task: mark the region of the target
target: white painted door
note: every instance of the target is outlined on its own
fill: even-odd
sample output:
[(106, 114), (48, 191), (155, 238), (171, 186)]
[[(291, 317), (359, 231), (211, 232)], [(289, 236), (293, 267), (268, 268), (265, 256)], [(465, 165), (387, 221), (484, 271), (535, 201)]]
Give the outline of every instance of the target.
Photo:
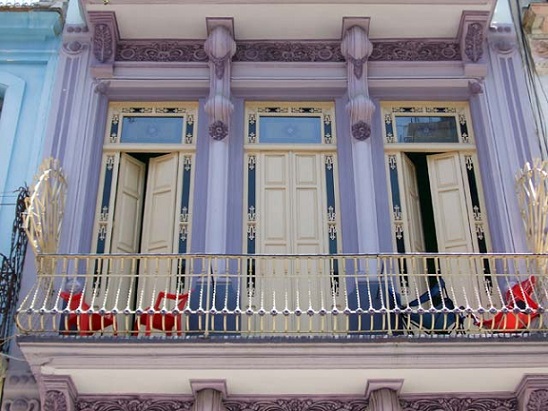
[[(325, 178), (323, 154), (313, 153), (283, 152), (272, 153), (268, 152), (257, 155), (257, 211), (258, 217), (257, 232), (258, 236), (257, 254), (328, 254)], [(262, 307), (268, 312), (274, 309), (281, 311), (285, 309), (292, 311), (298, 308), (304, 311), (311, 307), (316, 310), (332, 308), (331, 284), (327, 264), (316, 259), (276, 257), (260, 260), (257, 268), (256, 291), (253, 303), (254, 307)], [(302, 324), (280, 315), (274, 318), (268, 318), (260, 320), (254, 324), (254, 329), (277, 332), (289, 329), (296, 331), (306, 331), (320, 326), (310, 324), (308, 318), (303, 318)]]
[[(174, 238), (177, 219), (176, 213), (179, 172), (179, 155), (175, 153), (150, 158), (147, 164), (128, 154), (122, 153), (120, 159), (115, 199), (113, 225), (111, 237), (110, 252), (117, 254), (168, 254), (173, 253)], [(107, 301), (106, 307), (116, 307), (120, 310), (137, 307), (145, 308), (153, 305), (159, 291), (165, 290), (172, 291), (172, 279), (169, 275), (177, 273), (173, 262), (160, 257), (141, 260), (126, 258), (115, 258), (110, 261), (110, 266), (102, 268), (107, 280), (101, 282), (101, 290), (96, 294)], [(109, 278), (108, 272), (119, 273), (114, 281)]]
[[(404, 187), (405, 187), (403, 199), (404, 203), (404, 214), (408, 229), (409, 235), (410, 252), (424, 253), (426, 250), (424, 236), (423, 221), (421, 213), (421, 204), (419, 194), (419, 188), (417, 178), (416, 168), (411, 159), (404, 153), (402, 153), (402, 172)], [(403, 302), (405, 303), (416, 298), (428, 289), (428, 280), (426, 275), (426, 261), (419, 259), (411, 259), (406, 262), (408, 272), (418, 274), (414, 277), (407, 277), (407, 281), (401, 281)]]
[[(177, 188), (179, 161), (177, 152), (150, 158), (147, 179), (146, 195), (144, 207), (141, 249), (141, 254), (171, 254), (174, 250), (174, 237), (177, 218), (176, 212), (177, 198)], [(175, 284), (171, 284), (172, 280), (171, 275), (176, 275), (176, 264), (172, 261), (160, 256), (144, 260), (145, 264), (140, 267), (138, 304), (144, 308), (153, 305), (159, 291), (164, 290), (170, 292), (174, 291)]]
[(472, 238), (467, 200), (467, 196), (459, 154), (455, 153), (446, 153), (442, 154), (432, 155), (427, 157), (436, 231), (439, 252), (473, 252), (477, 251)]
[[(438, 247), (440, 253), (462, 253), (478, 252), (472, 237), (472, 230), (473, 224), (467, 200), (469, 196), (462, 163), (458, 153), (445, 153), (443, 154), (431, 155), (427, 158), (434, 217)], [(483, 269), (479, 261), (471, 261), (467, 258), (458, 258), (454, 257), (437, 267), (439, 271), (443, 275), (450, 293), (457, 298), (457, 301), (467, 301), (474, 305), (483, 303), (477, 300), (477, 295), (474, 291), (482, 281), (482, 275)]]

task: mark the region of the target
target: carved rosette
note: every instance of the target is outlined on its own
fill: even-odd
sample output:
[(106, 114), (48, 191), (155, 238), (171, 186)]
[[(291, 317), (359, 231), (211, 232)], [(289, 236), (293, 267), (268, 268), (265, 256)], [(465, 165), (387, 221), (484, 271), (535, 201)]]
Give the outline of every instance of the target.
[(86, 400), (81, 400), (77, 402), (77, 411), (183, 411), (192, 410), (193, 408), (194, 401), (166, 400), (140, 399), (114, 399), (110, 400), (98, 400), (94, 401)]
[(230, 69), (231, 59), (236, 51), (236, 44), (230, 32), (226, 27), (219, 25), (212, 30), (204, 45), (204, 50), (209, 59), (210, 71), (210, 94), (208, 99), (205, 104), (204, 109), (208, 113), (210, 120), (209, 133), (212, 138), (218, 141), (224, 139), (228, 135), (231, 116), (234, 108), (230, 100)]
[(368, 401), (364, 399), (350, 400), (351, 401), (329, 400), (297, 399), (278, 399), (280, 400), (262, 401), (251, 402), (249, 401), (237, 401), (233, 400), (225, 401), (224, 405), (228, 411), (366, 411), (368, 408)]
[(360, 141), (367, 139), (371, 133), (371, 123), (374, 110), (374, 105), (370, 99), (367, 81), (367, 74), (366, 67), (367, 61), (373, 50), (373, 45), (369, 40), (366, 31), (362, 28), (358, 26), (353, 26), (345, 32), (341, 46), (341, 50), (347, 61), (347, 67), (348, 89), (349, 100), (347, 107), (350, 117), (352, 136)]
[(55, 390), (51, 390), (46, 392), (44, 407), (43, 406), (44, 411), (68, 411), (68, 406), (67, 401), (65, 395), (60, 391)]
[(371, 129), (370, 125), (360, 120), (352, 125), (352, 136), (358, 140), (362, 141), (367, 139), (371, 134)]
[(475, 63), (481, 59), (483, 55), (483, 41), (484, 43), (483, 29), (484, 29), (482, 24), (477, 22), (469, 25), (464, 41), (465, 43), (464, 52), (469, 60)]
[(548, 389), (539, 389), (541, 390), (536, 390), (532, 392), (529, 398), (527, 405), (527, 411), (544, 411), (548, 409)]
[(221, 140), (228, 136), (228, 126), (224, 123), (222, 121), (218, 120), (213, 123), (209, 126), (209, 135), (215, 140)]
[(516, 411), (518, 408), (517, 398), (498, 399), (482, 398), (431, 398), (433, 399), (400, 400), (400, 403), (402, 411), (464, 411), (468, 410), (481, 411)]

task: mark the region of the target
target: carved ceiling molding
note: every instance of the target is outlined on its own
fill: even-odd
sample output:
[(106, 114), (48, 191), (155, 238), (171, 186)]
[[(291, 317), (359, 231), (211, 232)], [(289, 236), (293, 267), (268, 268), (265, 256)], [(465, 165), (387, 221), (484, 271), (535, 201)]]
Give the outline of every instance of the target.
[[(236, 53), (232, 59), (233, 62), (345, 62), (342, 54), (339, 41), (304, 42), (294, 41), (277, 42), (259, 41), (237, 42)], [(208, 62), (208, 57), (204, 49), (204, 41), (150, 40), (121, 40), (117, 43), (116, 54), (116, 62)], [(373, 42), (373, 50), (368, 61), (461, 61), (461, 51), (458, 43), (450, 41), (424, 40), (394, 40)]]
[(76, 410), (81, 411), (188, 411), (193, 409), (194, 402), (193, 400), (189, 401), (158, 399), (116, 399), (94, 400), (79, 400), (76, 405)]
[(364, 399), (358, 399), (345, 401), (339, 400), (300, 399), (279, 399), (275, 400), (242, 401), (234, 400), (229, 400), (222, 402), (228, 411), (366, 411), (369, 405), (368, 401)]
[(431, 398), (426, 399), (406, 400), (400, 400), (402, 411), (465, 411), (469, 410), (480, 411), (518, 411), (518, 402), (516, 398)]

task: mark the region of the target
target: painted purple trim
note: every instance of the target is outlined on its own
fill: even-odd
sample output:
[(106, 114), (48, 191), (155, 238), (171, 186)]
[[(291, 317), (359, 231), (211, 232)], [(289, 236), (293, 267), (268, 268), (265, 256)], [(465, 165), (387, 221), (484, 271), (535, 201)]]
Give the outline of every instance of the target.
[(207, 197), (208, 186), (209, 158), (208, 118), (207, 114), (204, 110), (205, 99), (200, 99), (199, 103), (197, 133), (194, 184), (194, 197), (192, 223), (192, 239), (190, 248), (192, 253), (201, 253), (205, 252), (205, 245)]
[(377, 218), (379, 252), (394, 252), (392, 242), (391, 217), (391, 212), (389, 198), (390, 189), (388, 187), (388, 180), (386, 174), (386, 169), (383, 137), (382, 132), (382, 128), (384, 124), (381, 113), (379, 102), (374, 100), (376, 114), (373, 118), (371, 142), (372, 158), (373, 165), (372, 166), (375, 185), (375, 195)]
[[(85, 198), (84, 203), (86, 204), (95, 205), (99, 194), (100, 174), (103, 150), (103, 140), (105, 125), (107, 124), (108, 104), (108, 100), (104, 95), (100, 95), (98, 99), (94, 119), (95, 126), (93, 131), (91, 140), (87, 143), (89, 148), (88, 152), (89, 156), (89, 168), (85, 172), (87, 184), (84, 193)], [(95, 215), (93, 212), (87, 212), (83, 217), (81, 228), (81, 234), (79, 238), (79, 243), (78, 252), (86, 253), (92, 250)]]
[[(344, 62), (345, 60), (341, 52), (340, 41), (239, 41), (237, 45), (236, 53), (233, 58), (233, 62)], [(132, 62), (207, 62), (208, 58), (204, 49), (204, 44), (202, 40), (180, 40), (165, 39), (161, 40), (121, 40), (117, 42), (115, 61)], [(411, 39), (392, 39), (373, 42), (373, 50), (368, 60), (373, 61), (457, 61), (461, 60), (460, 44), (451, 40)]]
[(401, 411), (431, 411), (435, 410), (446, 411), (463, 410), (486, 411), (518, 411), (518, 403), (516, 398), (471, 398), (473, 397), (461, 398), (450, 397), (446, 398), (433, 398), (410, 400), (400, 400)]
[(208, 57), (204, 49), (204, 41), (164, 40), (121, 40), (118, 44), (116, 55), (116, 61), (148, 62), (208, 62)]
[(228, 173), (227, 226), (227, 234), (226, 249), (228, 254), (241, 254), (243, 241), (243, 221), (244, 181), (243, 177), (244, 169), (244, 116), (245, 108), (243, 99), (233, 99), (234, 109), (232, 116), (229, 140), (229, 168)]
[(356, 219), (356, 207), (354, 178), (351, 137), (349, 127), (350, 119), (346, 109), (347, 97), (335, 99), (335, 120), (337, 136), (338, 181), (340, 205), (340, 213), (342, 236), (342, 253), (356, 253), (358, 250), (358, 241), (357, 228), (355, 223)]
[(489, 145), (493, 143), (488, 140), (488, 136), (486, 132), (488, 126), (484, 121), (486, 113), (482, 113), (481, 103), (479, 95), (475, 95), (470, 100), (470, 108), (474, 133), (475, 137), (480, 174), (485, 200), (485, 206), (487, 213), (487, 218), (492, 246), (493, 252), (510, 252), (514, 250), (506, 250), (504, 246), (502, 225), (503, 226), (500, 203), (492, 200), (498, 198), (495, 189), (496, 185), (494, 181), (494, 176), (498, 175), (496, 160), (489, 155)]

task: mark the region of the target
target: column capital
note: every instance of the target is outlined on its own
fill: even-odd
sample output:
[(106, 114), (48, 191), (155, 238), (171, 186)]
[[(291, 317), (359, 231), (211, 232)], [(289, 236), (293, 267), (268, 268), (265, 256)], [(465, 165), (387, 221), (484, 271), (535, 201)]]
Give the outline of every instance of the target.
[(47, 411), (63, 410), (66, 411), (76, 411), (76, 404), (78, 393), (76, 388), (70, 376), (58, 375), (42, 375), (40, 381), (43, 386), (44, 397), (42, 404), (42, 410)]

